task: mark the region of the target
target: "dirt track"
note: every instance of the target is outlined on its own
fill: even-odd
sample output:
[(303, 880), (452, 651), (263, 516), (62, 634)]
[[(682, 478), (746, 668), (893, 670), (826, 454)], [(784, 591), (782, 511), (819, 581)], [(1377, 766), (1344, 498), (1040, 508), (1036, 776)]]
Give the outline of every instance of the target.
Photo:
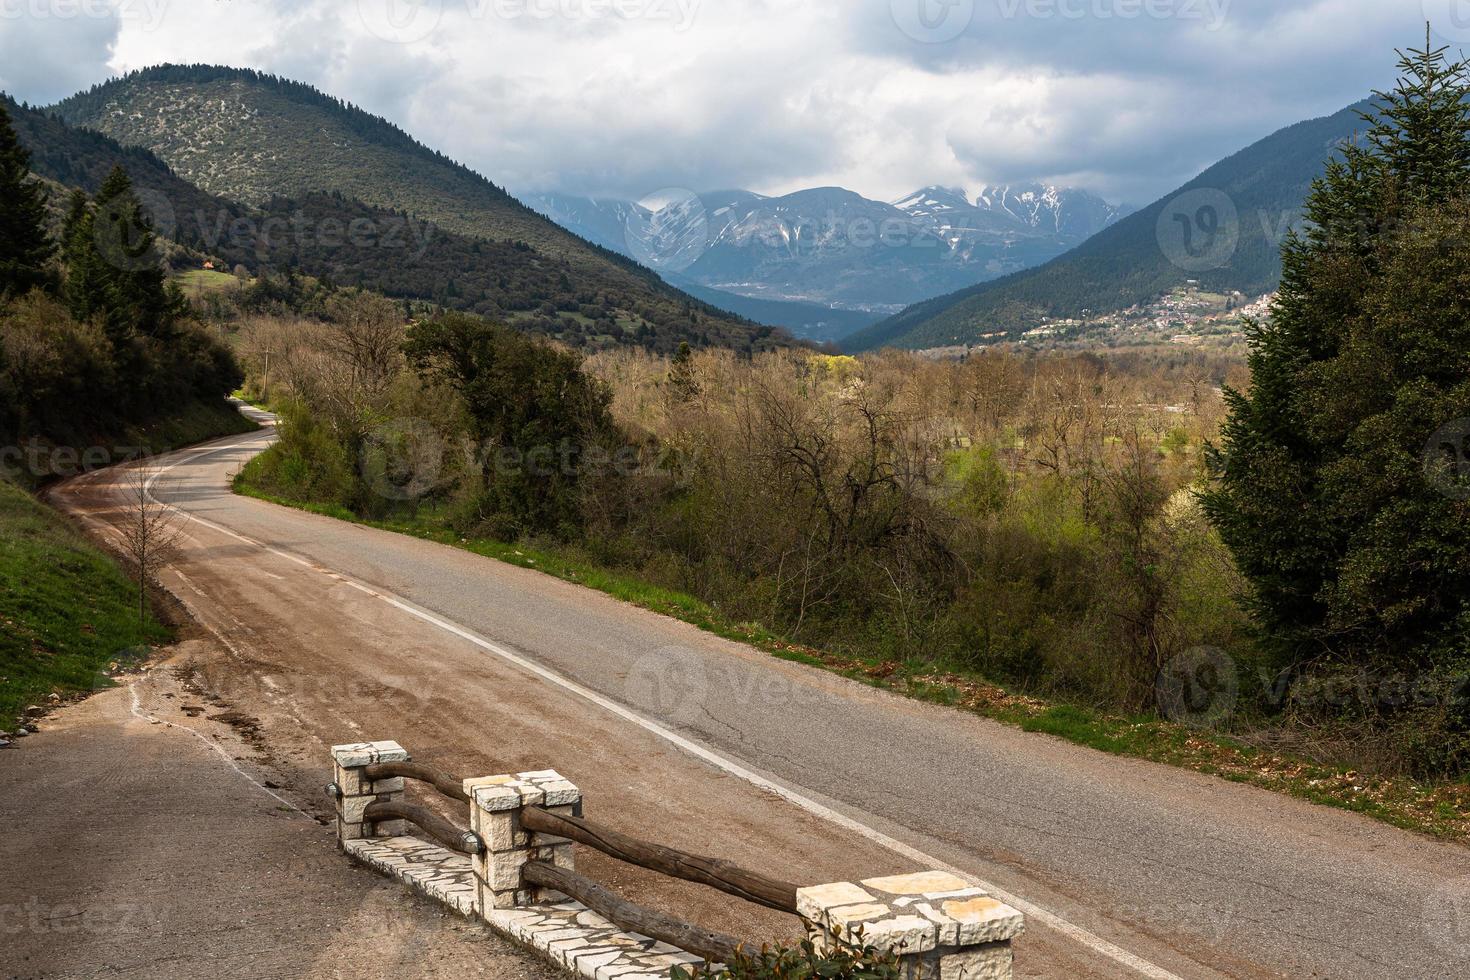
[[(1060, 977), (1154, 976), (1455, 976), (1470, 971), (1470, 947), (1429, 941), (1423, 904), (1455, 881), (1465, 853), (1347, 815), (1186, 773), (1104, 756), (938, 708), (909, 702), (768, 657), (567, 584), (449, 549), (230, 496), (227, 476), (269, 439), (262, 434), (179, 456), (157, 493), (194, 515), (181, 559), (165, 582), (225, 647), (196, 659), (192, 680), (252, 720), (264, 765), (287, 799), (318, 810), (330, 743), (393, 737), (424, 760), (467, 775), (556, 767), (583, 787), (589, 814), (621, 829), (741, 862), (805, 884), (916, 868), (912, 844), (1045, 908), (1018, 946), (1018, 975)], [(582, 867), (631, 896), (746, 938), (794, 937), (795, 922), (584, 854)], [(67, 487), (60, 500), (105, 525), (111, 505), (105, 473)], [(757, 785), (766, 777), (819, 806), (799, 807)]]

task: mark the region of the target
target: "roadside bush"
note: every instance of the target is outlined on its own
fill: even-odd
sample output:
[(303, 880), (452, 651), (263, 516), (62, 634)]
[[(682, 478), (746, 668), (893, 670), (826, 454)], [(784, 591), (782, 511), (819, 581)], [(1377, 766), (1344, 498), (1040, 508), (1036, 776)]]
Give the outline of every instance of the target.
[(471, 315), (450, 313), (412, 326), (403, 349), (423, 381), (452, 389), (464, 405), (473, 452), (479, 455), (482, 483), (474, 504), (461, 501), (461, 531), (512, 539), (523, 534), (549, 534), (562, 539), (575, 539), (584, 524), (584, 493), (594, 481), (605, 480), (623, 443), (607, 409), (612, 397), (603, 383), (582, 372), (580, 355)]
[(255, 458), (244, 469), (241, 476), (250, 486), (270, 496), (296, 503), (307, 503), (352, 510), (361, 497), (361, 486), (352, 455), (327, 425), (299, 400), (278, 406), (277, 443), (270, 451)]

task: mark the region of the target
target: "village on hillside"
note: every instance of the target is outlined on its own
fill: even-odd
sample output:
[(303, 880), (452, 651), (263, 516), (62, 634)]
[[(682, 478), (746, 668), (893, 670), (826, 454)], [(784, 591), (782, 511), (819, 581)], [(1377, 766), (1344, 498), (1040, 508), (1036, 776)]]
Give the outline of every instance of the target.
[(1005, 330), (982, 333), (976, 343), (933, 348), (920, 352), (925, 356), (938, 359), (962, 357), (976, 350), (1005, 344), (1031, 349), (1059, 349), (1102, 348), (1172, 345), (1224, 350), (1244, 347), (1246, 322), (1269, 320), (1276, 293), (1251, 298), (1240, 292), (1220, 293), (1204, 291), (1196, 281), (1187, 282), (1153, 301), (1113, 313), (1093, 314), (1088, 310), (1078, 318), (1043, 319), (1041, 324), (1017, 337)]

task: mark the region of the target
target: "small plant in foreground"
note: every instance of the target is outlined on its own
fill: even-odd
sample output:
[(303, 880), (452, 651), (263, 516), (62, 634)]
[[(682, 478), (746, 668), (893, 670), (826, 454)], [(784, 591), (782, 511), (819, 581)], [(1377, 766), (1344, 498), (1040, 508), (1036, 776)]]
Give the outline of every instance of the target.
[(870, 946), (840, 944), (830, 950), (818, 951), (812, 941), (806, 939), (797, 947), (763, 946), (758, 953), (746, 953), (743, 947), (738, 957), (721, 970), (711, 969), (707, 963), (696, 970), (675, 967), (671, 972), (672, 980), (711, 980), (717, 976), (731, 980), (808, 980), (813, 977), (822, 980), (898, 980), (901, 972), (896, 954), (882, 952)]

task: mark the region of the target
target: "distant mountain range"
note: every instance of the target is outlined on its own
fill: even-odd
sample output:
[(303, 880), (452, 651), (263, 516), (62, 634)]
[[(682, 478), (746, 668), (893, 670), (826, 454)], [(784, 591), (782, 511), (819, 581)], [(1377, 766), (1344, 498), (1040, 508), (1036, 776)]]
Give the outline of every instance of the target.
[(669, 279), (751, 299), (812, 304), (833, 309), (892, 313), (916, 301), (1045, 262), (1117, 221), (1128, 212), (1084, 190), (1037, 186), (984, 188), (973, 201), (962, 189), (928, 187), (892, 203), (879, 202), (838, 187), (814, 188), (772, 198), (741, 189), (691, 194), (649, 208), (635, 201), (556, 194), (522, 194), (525, 204), (590, 241), (656, 268)]
[[(859, 351), (888, 346), (918, 349), (974, 343), (983, 335), (1004, 332), (1011, 337), (1040, 325), (1045, 318), (1068, 318), (1121, 310), (1150, 301), (1192, 280), (1214, 293), (1236, 290), (1255, 297), (1276, 289), (1281, 275), (1280, 246), (1286, 232), (1300, 221), (1301, 208), (1312, 183), (1338, 148), (1365, 128), (1359, 113), (1371, 105), (1365, 101), (1335, 114), (1287, 127), (1203, 171), (1198, 177), (1145, 208), (1112, 223), (1073, 250), (1040, 267), (921, 302), (876, 325), (843, 340), (844, 349)], [(989, 209), (1022, 214), (1055, 214), (1051, 207), (1031, 210), (1032, 201), (1012, 194), (981, 192)]]
[[(63, 184), (94, 189), (107, 167), (121, 161), (176, 212), (180, 245), (252, 268), (284, 267), (501, 318), (585, 348), (632, 344), (668, 351), (682, 342), (749, 351), (792, 343), (776, 326), (809, 340), (837, 340), (851, 351), (889, 346), (924, 348), (976, 342), (983, 334), (1018, 334), (1048, 319), (1109, 312), (1148, 302), (1191, 279), (1207, 290), (1259, 295), (1277, 287), (1280, 243), (1328, 156), (1362, 129), (1359, 105), (1282, 130), (1213, 166), (1184, 186), (1135, 214), (1082, 190), (1041, 186), (922, 189), (889, 204), (840, 188), (815, 188), (772, 198), (741, 189), (687, 195), (650, 208), (633, 201), (529, 194), (523, 204), (486, 178), (420, 144), (392, 124), (300, 83), (248, 71), (207, 66), (165, 66), (127, 75), (39, 112), (18, 109), (38, 174)], [(307, 204), (323, 222), (357, 217), (386, 226), (410, 216), (442, 233), (414, 257), (367, 248), (324, 248), (318, 243), (220, 243), (189, 216), (276, 218)]]

